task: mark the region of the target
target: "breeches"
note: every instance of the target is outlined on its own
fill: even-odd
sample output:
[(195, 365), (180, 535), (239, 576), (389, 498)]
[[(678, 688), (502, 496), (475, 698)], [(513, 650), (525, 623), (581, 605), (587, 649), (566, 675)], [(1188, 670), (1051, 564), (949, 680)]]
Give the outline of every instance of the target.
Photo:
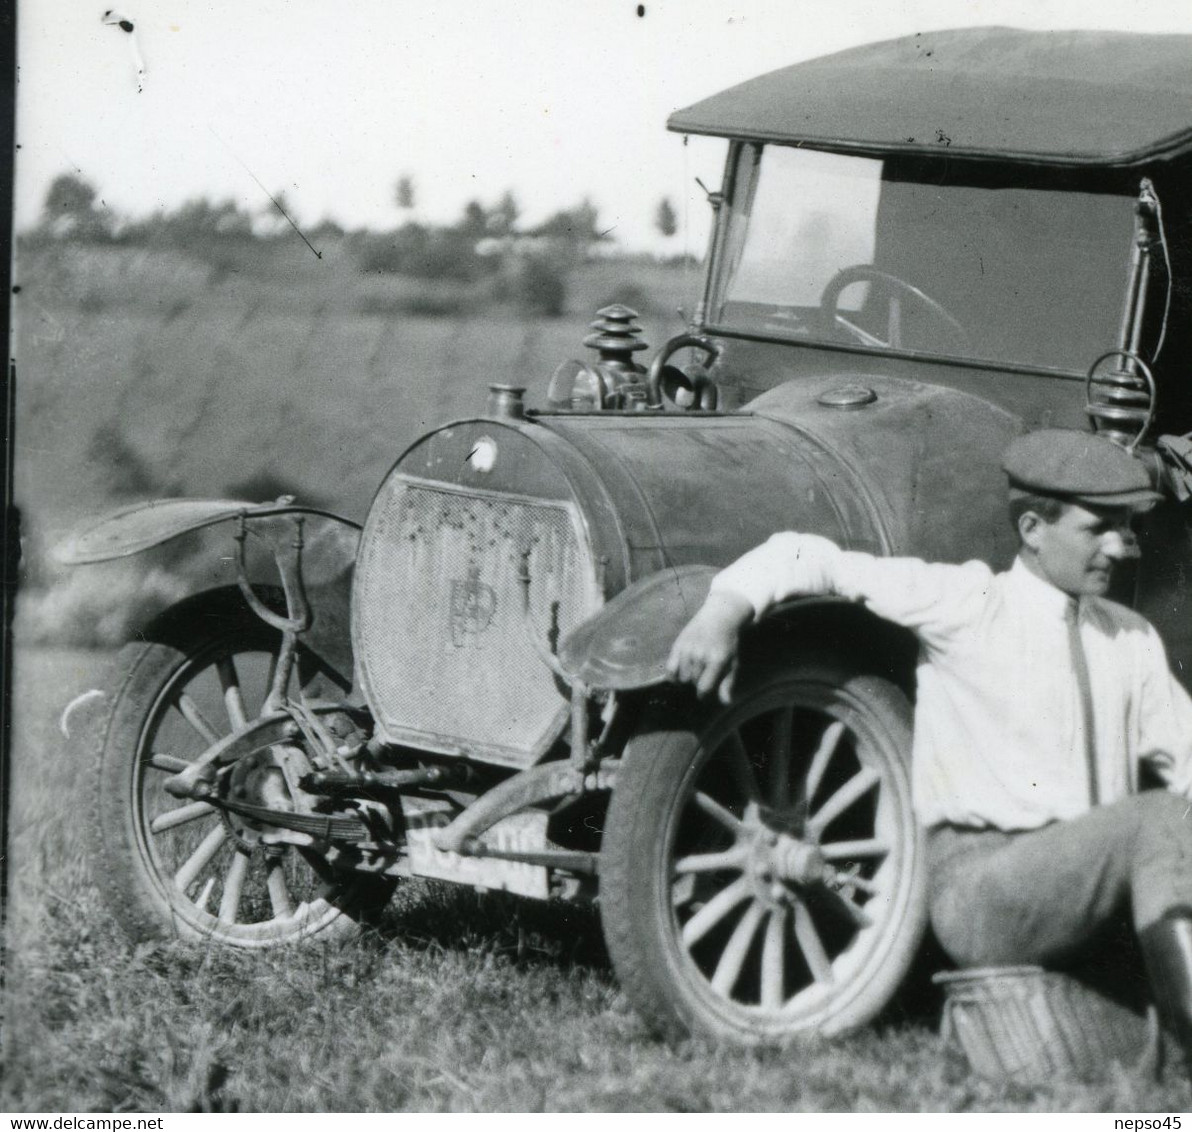
[(1036, 830), (1012, 833), (939, 826), (927, 835), (931, 920), (938, 939), (953, 960), (963, 967), (1030, 963), (1048, 965), (1064, 963), (1117, 920), (1129, 919), (1137, 933), (1177, 907), (1192, 911), (1192, 816), (1188, 800), (1165, 791), (1149, 791)]

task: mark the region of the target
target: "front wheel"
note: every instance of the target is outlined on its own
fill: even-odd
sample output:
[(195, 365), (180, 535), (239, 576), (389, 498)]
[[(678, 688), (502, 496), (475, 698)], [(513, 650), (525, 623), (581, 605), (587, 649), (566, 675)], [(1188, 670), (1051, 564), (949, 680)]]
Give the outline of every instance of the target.
[(381, 905), (392, 890), (391, 882), (333, 872), (314, 850), (264, 843), (203, 801), (181, 801), (165, 792), (163, 783), (215, 742), (260, 714), (275, 668), (281, 637), (242, 608), (234, 611), (216, 607), (194, 617), (191, 633), (174, 633), (172, 641), (128, 645), (118, 661), (118, 681), (101, 724), (94, 782), (95, 811), (91, 825), (94, 877), (117, 920), (133, 938), (166, 935), (210, 939), (244, 948), (268, 947), (315, 936), (324, 937), (352, 928), (363, 914)]
[(866, 1023), (887, 1003), (910, 966), (926, 923), (922, 840), (910, 806), (910, 707), (904, 695), (888, 680), (809, 660), (754, 678), (731, 706), (698, 713), (686, 726), (662, 719), (643, 729), (627, 746), (612, 799), (601, 856), (601, 915), (608, 947), (619, 978), (636, 1005), (657, 1028), (673, 1037), (699, 1032), (740, 1044), (775, 1042), (809, 1029), (829, 1036)]

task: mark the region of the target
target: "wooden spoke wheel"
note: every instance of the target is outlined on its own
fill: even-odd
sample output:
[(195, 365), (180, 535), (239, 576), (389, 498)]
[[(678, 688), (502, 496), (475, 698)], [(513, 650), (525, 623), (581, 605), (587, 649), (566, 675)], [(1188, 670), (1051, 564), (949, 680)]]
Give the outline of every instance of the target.
[[(91, 828), (96, 880), (117, 919), (134, 938), (172, 934), (190, 938), (210, 938), (245, 948), (266, 947), (352, 929), (363, 914), (382, 905), (392, 891), (391, 882), (333, 872), (315, 850), (270, 842), (267, 828), (222, 812), (203, 801), (180, 800), (166, 792), (163, 784), (220, 739), (260, 715), (275, 669), (281, 637), (243, 609), (237, 617), (196, 617), (194, 633), (185, 645), (143, 643), (127, 646), (118, 663), (118, 684), (109, 695), (96, 766), (96, 812)], [(230, 774), (254, 803), (267, 805), (286, 794), (284, 774), (260, 751), (251, 767), (232, 766)]]
[(905, 696), (886, 680), (811, 661), (751, 680), (730, 707), (703, 712), (692, 722), (652, 721), (628, 745), (611, 802), (601, 864), (601, 911), (609, 950), (622, 983), (645, 1015), (670, 1035), (700, 1032), (745, 1045), (776, 1041), (808, 1029), (831, 1035), (868, 1022), (887, 1003), (914, 958), (926, 921), (921, 838), (911, 808), (909, 776), (910, 712)]

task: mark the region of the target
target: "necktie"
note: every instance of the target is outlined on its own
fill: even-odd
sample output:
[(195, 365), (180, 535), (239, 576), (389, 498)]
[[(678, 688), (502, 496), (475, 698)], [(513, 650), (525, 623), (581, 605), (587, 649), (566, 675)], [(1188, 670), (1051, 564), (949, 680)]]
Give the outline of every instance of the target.
[(1099, 793), (1096, 768), (1096, 741), (1091, 684), (1086, 656), (1081, 638), (1079, 620), (1079, 602), (1074, 599), (1067, 605), (1066, 618), (1072, 665), (1076, 676), (1081, 707), (1083, 744), (1085, 753), (1090, 807), (1099, 805)]

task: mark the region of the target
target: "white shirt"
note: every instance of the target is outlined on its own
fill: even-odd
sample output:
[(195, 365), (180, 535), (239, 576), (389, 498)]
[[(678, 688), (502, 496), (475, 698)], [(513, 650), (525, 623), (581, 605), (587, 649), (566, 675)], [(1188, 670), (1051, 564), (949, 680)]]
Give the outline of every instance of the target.
[[(984, 563), (930, 564), (913, 558), (883, 558), (843, 550), (820, 536), (785, 533), (776, 535), (720, 573), (711, 588), (746, 598), (759, 618), (773, 604), (796, 595), (832, 594), (863, 602), (874, 614), (914, 631), (920, 643), (912, 770), (915, 811), (925, 826), (945, 822), (1006, 830), (1030, 829), (1081, 814), (1091, 808), (1080, 696), (1064, 615), (1072, 599), (1029, 570), (1020, 558), (1008, 572), (995, 575)], [(1192, 798), (1192, 699), (1171, 673), (1159, 635), (1144, 618), (1107, 599), (1085, 596), (1079, 603), (1079, 625), (1092, 688), (1097, 776), (1101, 804), (1118, 800), (1137, 788), (1139, 762), (1147, 759), (1171, 789)]]

